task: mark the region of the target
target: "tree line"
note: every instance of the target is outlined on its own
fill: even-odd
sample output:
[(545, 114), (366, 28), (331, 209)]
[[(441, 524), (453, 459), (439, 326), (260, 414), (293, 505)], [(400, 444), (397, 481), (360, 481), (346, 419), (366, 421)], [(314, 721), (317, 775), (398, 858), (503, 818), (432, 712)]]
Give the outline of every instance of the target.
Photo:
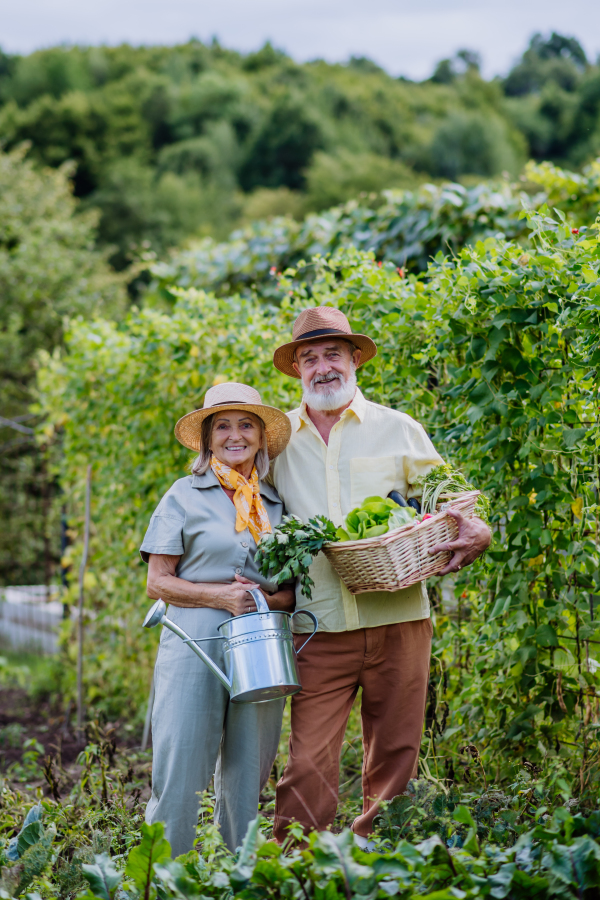
[(23, 56), (0, 55), (0, 140), (7, 149), (29, 141), (31, 158), (52, 168), (73, 160), (73, 189), (85, 208), (99, 209), (99, 242), (111, 248), (111, 264), (122, 270), (137, 252), (150, 249), (160, 254), (192, 235), (212, 234), (224, 238), (235, 225), (279, 213), (301, 219), (308, 211), (324, 209), (355, 196), (433, 179), (478, 179), (500, 175), (517, 176), (527, 158), (546, 159), (577, 168), (598, 154), (600, 147), (600, 66), (589, 61), (578, 40), (553, 33), (549, 38), (537, 35), (507, 76), (486, 81), (480, 74), (478, 56), (468, 50), (440, 62), (430, 78), (420, 83), (392, 77), (368, 59), (352, 57), (346, 64), (328, 64), (321, 60), (300, 64), (269, 44), (249, 55), (193, 40), (176, 47), (54, 47)]

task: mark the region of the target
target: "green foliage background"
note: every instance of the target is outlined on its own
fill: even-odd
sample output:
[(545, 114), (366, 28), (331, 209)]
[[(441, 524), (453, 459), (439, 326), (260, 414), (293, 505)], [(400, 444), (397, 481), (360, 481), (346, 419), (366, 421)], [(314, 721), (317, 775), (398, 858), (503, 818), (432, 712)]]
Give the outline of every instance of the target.
[(91, 211), (77, 215), (70, 179), (74, 167), (68, 163), (57, 169), (37, 168), (22, 148), (0, 155), (0, 416), (13, 422), (12, 426), (0, 421), (0, 518), (3, 524), (0, 534), (0, 583), (51, 583), (60, 548), (56, 511), (51, 503), (55, 488), (50, 470), (51, 462), (42, 445), (35, 446), (33, 427), (37, 423), (29, 408), (35, 397), (35, 381), (38, 365), (38, 350), (52, 351), (61, 344), (64, 316), (101, 314), (118, 317), (126, 307), (123, 281), (108, 265), (106, 254), (95, 249), (97, 213)]

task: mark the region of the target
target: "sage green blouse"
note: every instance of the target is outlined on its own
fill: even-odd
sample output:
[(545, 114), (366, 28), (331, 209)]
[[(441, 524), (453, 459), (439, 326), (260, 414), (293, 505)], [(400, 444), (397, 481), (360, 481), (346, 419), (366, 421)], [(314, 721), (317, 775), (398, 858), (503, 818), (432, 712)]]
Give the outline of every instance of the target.
[[(270, 593), (278, 590), (277, 585), (266, 580), (259, 572), (254, 561), (256, 544), (248, 529), (241, 532), (235, 530), (236, 510), (211, 468), (205, 474), (188, 476), (177, 480), (163, 497), (153, 515), (140, 549), (142, 559), (147, 563), (150, 554), (180, 555), (175, 575), (193, 583), (232, 583), (236, 574), (246, 576)], [(260, 493), (272, 527), (280, 524), (283, 513), (283, 505), (275, 488), (260, 481)]]

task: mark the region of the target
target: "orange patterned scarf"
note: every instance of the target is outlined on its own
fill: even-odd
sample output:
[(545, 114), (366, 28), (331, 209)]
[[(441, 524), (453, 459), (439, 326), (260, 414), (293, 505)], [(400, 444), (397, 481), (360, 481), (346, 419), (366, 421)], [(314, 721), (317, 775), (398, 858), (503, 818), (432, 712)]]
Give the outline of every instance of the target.
[(272, 528), (260, 494), (258, 476), (255, 466), (248, 482), (240, 473), (221, 462), (213, 455), (211, 462), (211, 467), (222, 486), (234, 492), (233, 502), (237, 512), (235, 529), (238, 533), (248, 528), (257, 544), (263, 535), (272, 532)]

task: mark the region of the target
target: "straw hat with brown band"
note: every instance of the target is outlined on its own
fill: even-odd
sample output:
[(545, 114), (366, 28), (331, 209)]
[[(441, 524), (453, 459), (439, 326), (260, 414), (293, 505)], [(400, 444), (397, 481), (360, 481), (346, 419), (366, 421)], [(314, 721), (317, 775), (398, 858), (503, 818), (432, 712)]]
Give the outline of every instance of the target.
[(182, 417), (175, 426), (175, 434), (179, 442), (190, 450), (201, 451), (201, 427), (205, 417), (227, 410), (245, 410), (259, 417), (264, 422), (269, 459), (275, 459), (285, 448), (291, 436), (291, 426), (288, 417), (279, 409), (263, 404), (259, 393), (253, 388), (242, 383), (228, 382), (211, 387), (206, 393), (203, 408), (191, 412)]
[(303, 343), (322, 341), (330, 337), (344, 337), (361, 350), (359, 367), (377, 355), (377, 348), (373, 340), (365, 335), (354, 333), (351, 328), (347, 318), (341, 310), (331, 307), (317, 307), (305, 310), (298, 316), (293, 327), (292, 341), (281, 346), (275, 351), (273, 359), (275, 367), (285, 374), (296, 378), (300, 377), (293, 367), (296, 349)]

